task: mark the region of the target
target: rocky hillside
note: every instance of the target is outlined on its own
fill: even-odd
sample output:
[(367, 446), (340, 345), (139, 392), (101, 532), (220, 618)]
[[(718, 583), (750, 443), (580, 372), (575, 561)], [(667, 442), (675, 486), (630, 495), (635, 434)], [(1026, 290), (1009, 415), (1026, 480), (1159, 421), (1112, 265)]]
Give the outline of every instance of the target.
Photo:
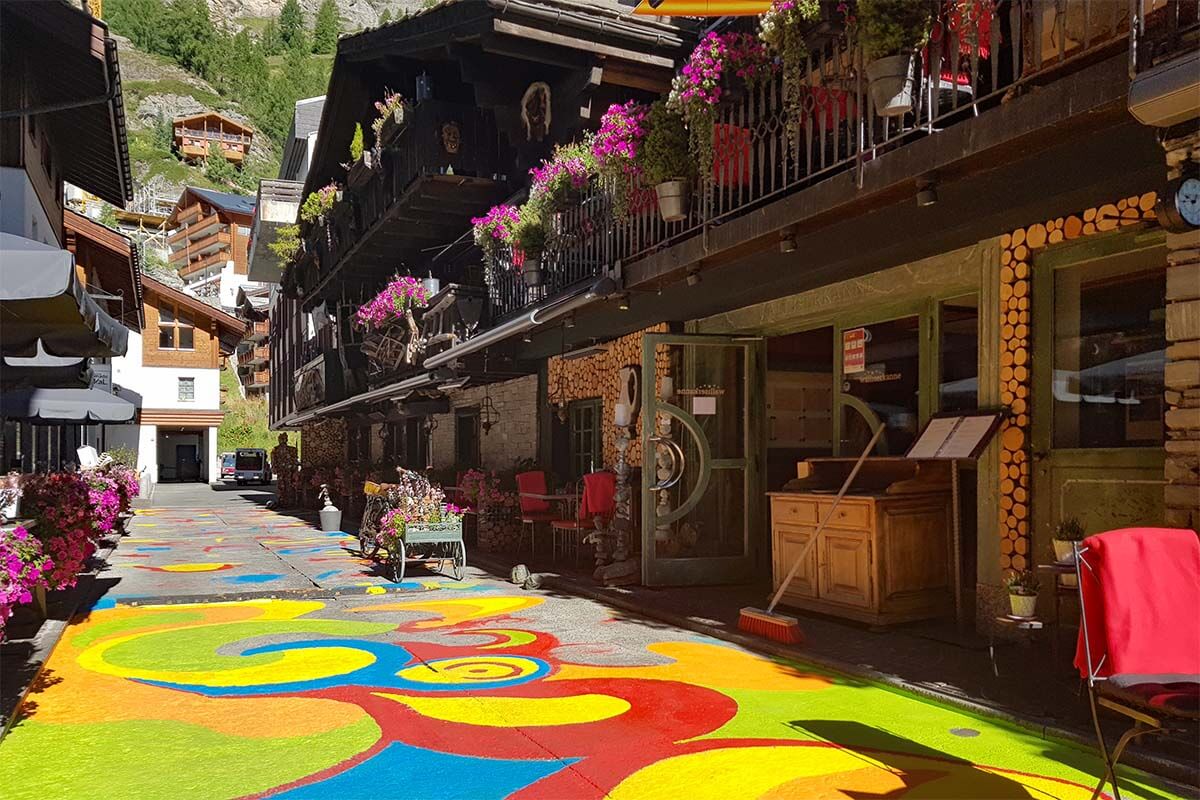
[(168, 59), (138, 50), (124, 37), (114, 35), (118, 45), (134, 182), (136, 188), (149, 187), (155, 196), (177, 197), (185, 184), (248, 193), (249, 187), (260, 177), (274, 177), (277, 173), (280, 156), (279, 147), (266, 136), (256, 130), (250, 155), (243, 171), (242, 186), (211, 180), (202, 166), (189, 166), (171, 152), (170, 121), (177, 116), (213, 109), (253, 128), (253, 123), (240, 109), (237, 103), (222, 97), (204, 80), (172, 64)]
[[(344, 30), (354, 31), (378, 25), (382, 14), (386, 11), (392, 20), (431, 4), (437, 0), (336, 0)], [(285, 0), (207, 0), (214, 20), (220, 19), (254, 25), (252, 21), (278, 16)], [(300, 0), (301, 8), (310, 19), (315, 15), (321, 0)]]

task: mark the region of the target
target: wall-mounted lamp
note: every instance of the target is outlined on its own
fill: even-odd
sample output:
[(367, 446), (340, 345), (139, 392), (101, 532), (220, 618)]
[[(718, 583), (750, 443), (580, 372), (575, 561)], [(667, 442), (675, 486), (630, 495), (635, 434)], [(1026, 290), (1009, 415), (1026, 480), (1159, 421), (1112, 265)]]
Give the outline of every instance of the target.
[(624, 293), (618, 296), (618, 306), (619, 310), (626, 311), (630, 310), (630, 298), (628, 293)]
[(530, 332), (526, 331), (522, 335), (521, 341), (524, 343), (532, 343), (532, 336)]
[(937, 204), (939, 198), (937, 193), (936, 184), (932, 181), (917, 181), (917, 193), (916, 198), (918, 207), (927, 207)]
[(797, 243), (794, 229), (789, 228), (781, 232), (779, 242), (779, 249), (780, 253), (791, 253), (797, 251)]
[(688, 272), (686, 282), (688, 286), (695, 286), (700, 284), (702, 279), (699, 270), (697, 269)]
[(567, 315), (564, 320), (564, 328), (570, 329), (575, 327), (575, 323), (574, 314), (572, 313)]

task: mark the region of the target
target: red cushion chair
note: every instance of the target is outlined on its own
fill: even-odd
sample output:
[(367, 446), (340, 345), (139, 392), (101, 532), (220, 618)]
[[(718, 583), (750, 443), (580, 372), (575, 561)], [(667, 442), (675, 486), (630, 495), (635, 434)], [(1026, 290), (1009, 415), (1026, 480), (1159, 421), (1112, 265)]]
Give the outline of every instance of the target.
[[(1096, 794), (1110, 781), (1117, 798), (1121, 797), (1115, 768), (1126, 745), (1139, 735), (1183, 733), (1194, 741), (1200, 713), (1200, 627), (1196, 620), (1196, 609), (1200, 608), (1200, 539), (1194, 531), (1162, 528), (1128, 528), (1088, 537), (1079, 545), (1077, 570), (1082, 620), (1074, 663), (1087, 683), (1097, 738), (1107, 768), (1096, 790)], [(1106, 744), (1099, 717), (1101, 707), (1135, 720), (1110, 753)]]
[(576, 561), (578, 560), (579, 546), (585, 532), (597, 529), (597, 518), (601, 527), (607, 525), (615, 512), (615, 475), (605, 470), (584, 475), (582, 496), (578, 512), (575, 519), (564, 519), (551, 522), (552, 529), (556, 534), (561, 532), (572, 541)]
[(528, 471), (516, 475), (518, 488), (522, 527), (522, 540), (527, 526), (530, 534), (531, 556), (535, 550), (535, 536), (537, 524), (554, 521), (558, 516), (552, 509), (549, 501), (526, 496), (529, 494), (548, 495), (545, 473), (541, 471)]

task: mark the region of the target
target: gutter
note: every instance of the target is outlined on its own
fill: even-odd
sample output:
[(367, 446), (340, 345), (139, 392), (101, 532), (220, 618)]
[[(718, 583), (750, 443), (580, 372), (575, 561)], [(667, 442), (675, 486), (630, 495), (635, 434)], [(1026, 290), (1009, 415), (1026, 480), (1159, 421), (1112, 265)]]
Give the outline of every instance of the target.
[(613, 295), (617, 290), (617, 283), (610, 277), (604, 277), (592, 284), (537, 307), (527, 313), (493, 328), (424, 361), (422, 365), (425, 369), (430, 370), (447, 365), (466, 355), (480, 351), (514, 336), (524, 333), (577, 309)]
[(301, 416), (291, 422), (297, 424), (315, 416), (323, 416), (355, 405), (383, 400), (402, 393), (436, 384), (439, 379), (427, 372), (409, 378), (382, 388), (368, 391), (334, 403), (323, 408), (310, 412), (305, 412), (310, 416)]

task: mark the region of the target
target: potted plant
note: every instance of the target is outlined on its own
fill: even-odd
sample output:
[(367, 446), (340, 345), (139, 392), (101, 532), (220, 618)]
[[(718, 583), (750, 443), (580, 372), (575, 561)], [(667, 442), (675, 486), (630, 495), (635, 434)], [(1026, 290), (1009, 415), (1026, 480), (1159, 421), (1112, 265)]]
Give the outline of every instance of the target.
[(364, 136), (361, 124), (355, 123), (355, 130), (350, 147), (351, 160), (346, 166), (348, 172), (347, 181), (348, 186), (356, 187), (365, 183), (370, 177), (373, 162), (371, 150), (364, 150)]
[[(696, 163), (689, 153), (688, 146), (689, 137), (682, 118), (668, 109), (661, 100), (651, 106), (647, 122), (649, 130), (638, 153), (638, 166), (646, 184), (654, 186), (662, 219), (668, 223), (685, 219), (688, 214), (691, 194), (690, 185), (696, 174)], [(711, 125), (709, 145), (711, 151)]]
[(545, 203), (536, 198), (532, 198), (518, 210), (518, 219), (512, 230), (511, 245), (513, 253), (513, 266), (520, 269), (525, 285), (532, 287), (540, 286), (543, 279), (542, 260), (547, 240), (547, 211)]
[(1083, 526), (1077, 517), (1072, 516), (1065, 519), (1056, 526), (1052, 542), (1057, 562), (1061, 564), (1075, 564), (1075, 545), (1088, 536)]
[(748, 33), (709, 33), (696, 46), (680, 73), (676, 75), (667, 101), (671, 110), (683, 118), (689, 135), (689, 140), (701, 174), (711, 173), (713, 160), (713, 129), (717, 106), (735, 101), (746, 86), (756, 86), (771, 76), (774, 67), (763, 44)]
[(519, 212), (516, 206), (508, 204), (500, 204), (491, 208), (484, 216), (472, 218), (474, 242), (480, 249), (489, 265), (495, 265), (502, 246), (511, 244), (512, 232), (519, 219)]
[(821, 17), (821, 6), (819, 0), (773, 0), (768, 11), (761, 16), (759, 26), (759, 37), (778, 57), (782, 71), (783, 100), (789, 141), (795, 146), (799, 136), (806, 94), (806, 76), (808, 49), (804, 34), (806, 27)]
[(311, 193), (310, 193), (301, 206), (299, 214), (301, 220), (310, 223), (323, 224), (327, 217), (341, 197), (341, 188), (335, 183), (331, 183)]
[(557, 146), (551, 158), (542, 162), (541, 166), (530, 169), (531, 183), (530, 198), (543, 198), (555, 207), (562, 207), (578, 200), (579, 193), (585, 188), (596, 171), (596, 161), (593, 151), (592, 135), (588, 134), (579, 141)]
[(1040, 588), (1040, 583), (1035, 572), (1028, 570), (1014, 570), (1008, 577), (1005, 582), (1009, 595), (1012, 616), (1019, 618), (1033, 618), (1036, 614), (1036, 608), (1037, 594)]
[(883, 116), (900, 116), (912, 110), (916, 69), (916, 54), (928, 39), (933, 18), (934, 4), (928, 0), (858, 0), (857, 37), (863, 48), (869, 87), (877, 113)]
[(622, 104), (612, 104), (602, 117), (599, 129), (592, 141), (592, 150), (597, 172), (611, 197), (615, 217), (624, 219), (629, 215), (631, 190), (640, 173), (638, 153), (646, 135), (649, 107), (632, 100)]
[(405, 104), (402, 96), (398, 93), (386, 89), (383, 99), (374, 103), (378, 116), (372, 123), (372, 129), (375, 135), (375, 148), (381, 148), (390, 142), (403, 128), (405, 116)]

